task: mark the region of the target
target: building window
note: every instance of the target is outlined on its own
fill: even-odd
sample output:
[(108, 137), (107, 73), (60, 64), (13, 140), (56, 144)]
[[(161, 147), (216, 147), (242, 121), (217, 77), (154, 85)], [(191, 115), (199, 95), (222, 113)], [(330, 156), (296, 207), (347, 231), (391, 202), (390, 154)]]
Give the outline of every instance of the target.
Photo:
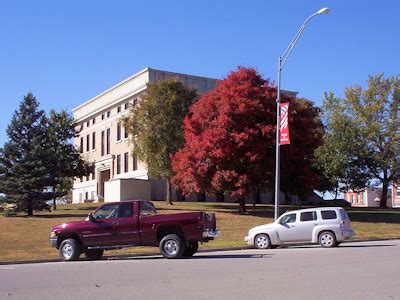
[(87, 192), (85, 192), (85, 200), (86, 200), (90, 199), (87, 197), (89, 197), (89, 193)]
[(121, 111), (121, 106), (117, 107), (117, 113), (120, 113)]
[(117, 123), (117, 141), (120, 141), (121, 139), (121, 123)]
[(110, 137), (111, 133), (110, 128), (107, 128), (106, 133), (106, 154), (110, 154), (110, 143), (111, 135)]
[(137, 157), (134, 155), (132, 155), (133, 167), (133, 171), (137, 170)]
[(104, 156), (105, 154), (105, 131), (101, 131), (101, 156)]
[(102, 114), (101, 116), (101, 120), (104, 120), (105, 118), (105, 114)]
[(90, 120), (88, 120), (86, 124), (86, 127), (89, 127), (90, 125)]
[(135, 98), (133, 102), (133, 106), (136, 106), (138, 103), (138, 98)]
[(124, 109), (127, 110), (129, 106), (129, 103), (128, 102), (124, 104)]
[(116, 173), (119, 174), (121, 173), (121, 155), (117, 155), (116, 166)]
[(93, 118), (92, 121), (93, 126), (96, 122), (96, 118)]
[(96, 172), (95, 169), (92, 174), (92, 180), (95, 180), (95, 176)]
[(398, 187), (396, 192), (396, 196), (399, 197), (400, 197), (400, 187)]
[(94, 131), (92, 134), (92, 150), (95, 150), (96, 140), (96, 134)]
[(90, 176), (88, 174), (86, 177), (86, 181), (89, 181), (90, 180)]
[(107, 118), (111, 117), (110, 116), (110, 111), (108, 111), (107, 114)]
[(129, 154), (127, 151), (125, 154), (124, 152), (124, 171), (125, 173), (128, 172), (129, 164), (128, 160)]
[(82, 152), (83, 154), (83, 137), (81, 137), (80, 140), (80, 150), (79, 148), (81, 154)]
[(80, 179), (80, 182), (83, 182), (83, 177), (81, 175)]
[(86, 137), (86, 151), (89, 152), (90, 148), (90, 137), (89, 133)]
[(124, 138), (128, 138), (128, 130), (126, 126), (124, 126)]

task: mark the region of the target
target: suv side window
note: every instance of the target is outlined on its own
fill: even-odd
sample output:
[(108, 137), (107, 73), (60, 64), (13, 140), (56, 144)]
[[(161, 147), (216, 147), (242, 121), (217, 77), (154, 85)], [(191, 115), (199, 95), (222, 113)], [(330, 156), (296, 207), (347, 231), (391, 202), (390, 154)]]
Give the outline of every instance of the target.
[(119, 211), (119, 217), (122, 218), (129, 217), (133, 217), (133, 203), (122, 203), (124, 204), (120, 204)]
[(300, 221), (312, 221), (317, 220), (317, 216), (316, 211), (312, 211), (308, 212), (302, 212), (300, 215)]
[(336, 211), (332, 210), (322, 210), (321, 213), (322, 219), (326, 220), (329, 219), (337, 219), (337, 216)]
[(94, 213), (93, 216), (97, 219), (104, 219), (117, 218), (118, 216), (118, 209), (120, 205), (121, 204), (109, 204), (103, 206)]
[(284, 224), (293, 223), (296, 221), (296, 214), (294, 213), (295, 214), (290, 214), (286, 215), (283, 217), (282, 218), (279, 222), (280, 224)]

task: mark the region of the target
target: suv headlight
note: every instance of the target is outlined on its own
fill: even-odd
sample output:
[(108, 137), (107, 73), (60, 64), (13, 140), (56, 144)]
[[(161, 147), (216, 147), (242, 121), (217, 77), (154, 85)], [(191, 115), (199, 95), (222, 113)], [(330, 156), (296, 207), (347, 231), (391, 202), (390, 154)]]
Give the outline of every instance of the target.
[(55, 238), (56, 237), (56, 233), (53, 231), (52, 230), (50, 238)]

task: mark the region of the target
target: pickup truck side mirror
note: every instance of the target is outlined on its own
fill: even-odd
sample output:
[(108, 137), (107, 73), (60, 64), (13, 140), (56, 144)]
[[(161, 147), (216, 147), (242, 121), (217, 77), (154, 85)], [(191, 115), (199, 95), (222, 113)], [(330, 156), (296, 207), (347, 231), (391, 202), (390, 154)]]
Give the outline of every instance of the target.
[(99, 221), (92, 215), (94, 214), (90, 213), (88, 215), (88, 219), (92, 222), (96, 223)]

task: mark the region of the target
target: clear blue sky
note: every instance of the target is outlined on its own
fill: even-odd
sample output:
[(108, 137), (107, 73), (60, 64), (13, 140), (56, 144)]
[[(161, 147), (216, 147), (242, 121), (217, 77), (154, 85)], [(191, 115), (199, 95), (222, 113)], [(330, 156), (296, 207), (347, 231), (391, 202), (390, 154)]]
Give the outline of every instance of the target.
[(300, 96), (310, 98), (319, 105), (325, 91), (333, 91), (342, 96), (344, 87), (355, 84), (364, 85), (368, 75), (383, 72), (388, 75), (398, 75), (400, 67), (400, 28), (399, 17), (400, 5), (398, 1), (299, 1), (280, 0), (260, 1), (225, 0), (179, 1), (13, 1), (0, 2), (0, 147), (6, 141), (5, 129), (24, 94), (31, 90), (36, 96), (44, 109), (71, 109), (89, 99), (147, 66), (172, 71), (221, 78), (239, 65), (256, 67), (266, 77), (276, 81), (277, 59), (282, 53), (299, 27), (307, 16), (325, 6), (332, 8), (330, 14), (316, 17), (310, 22), (299, 43), (288, 61), (282, 74), (282, 88), (298, 91)]

